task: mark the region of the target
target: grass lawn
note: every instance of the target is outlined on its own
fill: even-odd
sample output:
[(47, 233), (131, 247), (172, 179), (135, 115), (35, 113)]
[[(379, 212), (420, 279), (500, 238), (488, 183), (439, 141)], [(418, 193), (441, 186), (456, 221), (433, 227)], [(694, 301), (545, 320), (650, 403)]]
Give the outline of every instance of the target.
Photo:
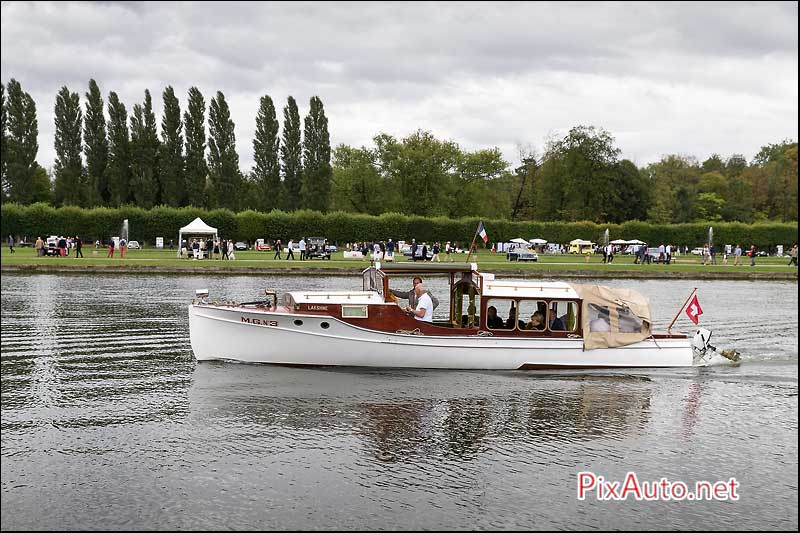
[[(361, 270), (370, 264), (368, 260), (345, 260), (342, 252), (334, 253), (331, 260), (312, 259), (307, 261), (273, 260), (274, 252), (235, 251), (236, 261), (180, 259), (176, 257), (176, 251), (150, 249), (128, 250), (125, 259), (120, 259), (118, 249), (113, 259), (106, 257), (107, 249), (96, 249), (92, 246), (83, 247), (84, 258), (74, 258), (74, 249), (68, 257), (36, 257), (34, 248), (15, 248), (15, 253), (11, 254), (5, 245), (0, 251), (0, 260), (3, 265), (63, 265), (71, 268), (80, 265), (182, 267), (202, 268), (211, 267), (223, 267), (233, 269), (244, 267), (262, 267), (272, 269), (305, 269), (310, 267)], [(796, 271), (796, 267), (788, 267), (789, 258), (775, 257), (756, 258), (756, 268), (749, 267), (750, 258), (742, 257), (742, 266), (734, 267), (732, 258), (727, 265), (722, 263), (722, 258), (718, 258), (720, 264), (703, 266), (697, 256), (681, 256), (674, 259), (671, 265), (654, 264), (646, 265), (635, 265), (633, 256), (617, 255), (611, 264), (602, 264), (602, 255), (598, 254), (584, 256), (570, 255), (549, 255), (539, 254), (539, 262), (509, 262), (503, 253), (495, 254), (482, 249), (471, 259), (478, 262), (482, 270), (491, 272), (505, 270), (524, 271), (528, 270), (563, 271), (650, 271), (673, 272), (729, 272), (742, 271), (779, 272)], [(451, 256), (457, 262), (465, 261), (466, 253)], [(407, 261), (403, 256), (399, 261)]]

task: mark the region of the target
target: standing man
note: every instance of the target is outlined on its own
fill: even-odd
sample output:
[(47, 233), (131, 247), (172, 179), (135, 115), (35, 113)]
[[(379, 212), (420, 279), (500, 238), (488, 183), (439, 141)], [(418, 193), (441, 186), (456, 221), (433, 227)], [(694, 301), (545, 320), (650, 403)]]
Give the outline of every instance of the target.
[(717, 264), (716, 259), (716, 249), (715, 247), (712, 243), (709, 248), (709, 252), (711, 257), (711, 262), (712, 266)]
[(446, 256), (446, 262), (450, 262), (451, 260), (452, 246), (449, 240), (446, 244), (445, 246)]
[(107, 258), (113, 258), (114, 256), (115, 242), (112, 238), (109, 243), (108, 250)]
[(76, 235), (75, 240), (76, 253), (75, 255), (76, 259), (79, 255), (82, 259), (84, 257), (82, 253), (82, 241), (80, 237)]
[(734, 252), (734, 256), (735, 258), (734, 262), (734, 266), (740, 266), (741, 264), (742, 249), (740, 245), (737, 243)]
[(665, 248), (666, 260), (666, 264), (671, 264), (672, 252), (672, 245), (668, 244), (667, 244)]
[(441, 262), (441, 261), (439, 257), (439, 243), (435, 242), (432, 247), (432, 252), (433, 256), (432, 257), (431, 262)]
[(300, 260), (302, 261), (306, 259), (306, 243), (305, 238), (300, 237), (302, 238), (301, 239), (298, 244), (299, 244), (300, 256)]
[(37, 257), (42, 256), (43, 254), (44, 243), (41, 237), (42, 236), (38, 236), (36, 241), (35, 244), (35, 248)]
[(10, 251), (11, 254), (15, 253), (14, 246), (14, 239), (12, 235), (9, 235), (8, 239)]
[(405, 311), (413, 315), (416, 320), (432, 323), (433, 303), (422, 281), (415, 286), (414, 291), (417, 297), (417, 303), (415, 309), (410, 305), (405, 307)]
[(293, 253), (293, 239), (290, 239), (287, 246), (288, 251), (287, 253), (286, 260), (287, 260), (291, 257), (292, 260), (295, 260), (295, 257)]
[(751, 262), (750, 266), (755, 266), (756, 248), (754, 244), (752, 244), (750, 248), (749, 254), (751, 258)]
[(797, 267), (798, 265), (797, 255), (798, 249), (797, 243), (795, 243), (792, 248), (790, 252), (790, 261), (788, 265), (786, 266), (791, 266), (792, 264)]
[(411, 259), (412, 261), (416, 261), (416, 252), (418, 247), (417, 246), (415, 239), (412, 239), (411, 250)]
[(393, 262), (394, 260), (394, 256), (395, 244), (391, 238), (388, 241), (387, 246), (386, 261), (389, 262)]
[(281, 253), (282, 243), (280, 239), (276, 239), (274, 244), (275, 248), (275, 253), (273, 259), (273, 260), (277, 259), (281, 259)]
[(126, 239), (122, 238), (121, 237), (119, 246), (120, 248), (120, 255), (121, 259), (125, 259), (125, 253), (127, 249), (127, 243)]

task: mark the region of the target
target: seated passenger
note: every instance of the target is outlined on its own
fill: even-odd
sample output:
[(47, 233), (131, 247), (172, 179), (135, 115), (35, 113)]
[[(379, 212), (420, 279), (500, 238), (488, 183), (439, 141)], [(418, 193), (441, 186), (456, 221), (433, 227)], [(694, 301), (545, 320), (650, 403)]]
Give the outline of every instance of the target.
[(501, 329), (504, 327), (504, 323), (502, 319), (497, 314), (496, 307), (490, 305), (487, 309), (487, 327), (491, 329)]
[(514, 329), (518, 326), (521, 330), (525, 328), (525, 323), (521, 320), (517, 320), (516, 315), (517, 315), (517, 311), (516, 307), (512, 306), (509, 312), (509, 317), (505, 323), (505, 329)]
[(557, 312), (555, 309), (551, 309), (550, 314), (552, 320), (550, 321), (549, 328), (552, 331), (565, 331), (566, 328), (562, 320), (557, 316)]
[(545, 326), (544, 325), (544, 318), (543, 314), (538, 311), (531, 315), (531, 319), (525, 326), (525, 330), (544, 330)]

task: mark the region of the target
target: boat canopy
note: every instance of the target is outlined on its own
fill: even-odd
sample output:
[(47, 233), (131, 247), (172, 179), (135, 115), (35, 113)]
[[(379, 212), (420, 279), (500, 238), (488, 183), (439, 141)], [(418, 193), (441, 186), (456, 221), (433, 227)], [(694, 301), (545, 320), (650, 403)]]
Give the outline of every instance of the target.
[(375, 262), (374, 268), (389, 274), (438, 274), (473, 272), (478, 272), (478, 267), (477, 263), (433, 263), (415, 262), (393, 263), (385, 263)]
[(646, 298), (634, 290), (595, 285), (570, 284), (582, 300), (582, 326), (585, 349), (609, 348), (625, 346), (639, 342), (651, 336), (651, 317), (649, 304)]

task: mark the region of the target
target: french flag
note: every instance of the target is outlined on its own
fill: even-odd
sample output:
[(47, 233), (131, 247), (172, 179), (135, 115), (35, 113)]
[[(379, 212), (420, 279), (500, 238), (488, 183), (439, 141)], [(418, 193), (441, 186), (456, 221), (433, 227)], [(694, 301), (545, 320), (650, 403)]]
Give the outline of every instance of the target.
[(488, 241), (488, 236), (482, 221), (481, 221), (479, 225), (477, 233), (480, 235), (484, 242), (487, 243)]

